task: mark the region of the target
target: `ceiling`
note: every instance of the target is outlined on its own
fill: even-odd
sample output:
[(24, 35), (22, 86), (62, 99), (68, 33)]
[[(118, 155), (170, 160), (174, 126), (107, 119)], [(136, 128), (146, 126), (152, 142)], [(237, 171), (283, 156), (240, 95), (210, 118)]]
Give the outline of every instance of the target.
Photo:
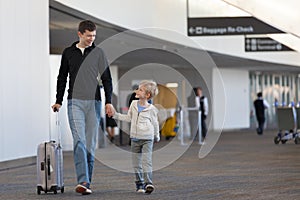
[[(50, 54), (61, 54), (64, 48), (71, 45), (74, 41), (78, 40), (77, 33), (77, 27), (79, 22), (85, 19), (89, 19), (95, 22), (97, 26), (97, 37), (95, 43), (99, 44), (111, 38), (121, 32), (127, 35), (124, 37), (118, 37), (118, 39), (113, 39), (109, 40), (109, 47), (108, 51), (120, 51), (120, 56), (111, 60), (111, 63), (117, 65), (123, 69), (128, 70), (134, 66), (149, 63), (157, 63), (167, 65), (176, 68), (184, 69), (191, 67), (190, 63), (184, 57), (188, 57), (198, 61), (192, 64), (203, 65), (203, 60), (199, 60), (200, 55), (204, 55), (215, 63), (218, 68), (234, 68), (243, 69), (251, 71), (272, 72), (281, 72), (300, 73), (300, 67), (295, 66), (272, 63), (226, 55), (214, 52), (209, 52), (184, 46), (166, 41), (139, 33), (131, 32), (123, 32), (127, 29), (109, 23), (68, 7), (55, 1), (50, 0), (50, 23)], [(122, 55), (122, 49), (126, 49), (131, 48), (132, 50)]]

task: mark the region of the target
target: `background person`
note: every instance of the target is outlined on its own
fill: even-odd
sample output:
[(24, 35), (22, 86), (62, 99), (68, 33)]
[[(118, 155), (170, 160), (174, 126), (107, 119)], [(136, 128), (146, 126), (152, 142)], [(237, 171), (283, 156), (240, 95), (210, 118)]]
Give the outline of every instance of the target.
[(136, 93), (135, 92), (138, 88), (140, 86), (136, 85), (133, 85), (132, 88), (133, 91), (131, 95), (130, 93), (127, 98), (128, 105), (128, 109), (129, 108), (133, 100), (138, 100), (137, 96), (136, 98)]
[[(107, 131), (110, 142), (112, 143), (114, 142), (115, 134), (115, 127), (117, 127), (117, 123), (116, 122), (112, 117), (108, 116), (108, 114), (106, 114), (106, 131)], [(118, 99), (117, 101), (117, 97), (113, 92), (112, 95), (112, 104), (116, 110), (118, 103), (117, 104)]]
[(201, 127), (202, 139), (206, 139), (205, 138), (207, 134), (207, 129), (206, 120), (208, 113), (209, 110), (207, 97), (203, 95), (201, 87), (197, 87), (195, 93), (196, 91), (195, 103), (197, 108), (198, 107), (200, 109), (201, 113)]
[(198, 108), (198, 109), (197, 111), (193, 111), (193, 110), (189, 112), (189, 117), (191, 133), (191, 138), (195, 138), (198, 132), (199, 127), (198, 126), (198, 111), (199, 109), (201, 112), (201, 135), (203, 139), (206, 137), (207, 131), (206, 119), (208, 114), (209, 109), (208, 105), (208, 101), (206, 97), (202, 95), (202, 88), (200, 87), (196, 87), (191, 91), (191, 95), (188, 98), (188, 106), (192, 108)]
[(269, 108), (269, 104), (268, 103), (262, 96), (262, 92), (258, 92), (257, 94), (257, 98), (254, 102), (254, 105), (256, 117), (258, 125), (257, 129), (257, 133), (258, 135), (262, 135), (263, 133), (265, 121), (265, 109)]

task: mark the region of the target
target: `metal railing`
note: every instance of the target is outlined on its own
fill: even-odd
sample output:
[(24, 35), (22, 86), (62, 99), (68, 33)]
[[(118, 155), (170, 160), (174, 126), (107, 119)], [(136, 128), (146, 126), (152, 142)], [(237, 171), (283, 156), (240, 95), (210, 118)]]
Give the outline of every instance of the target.
[[(179, 128), (180, 132), (179, 138), (181, 143), (181, 145), (186, 145), (184, 141), (184, 122), (183, 115), (184, 117), (184, 112), (193, 111), (198, 111), (198, 119), (197, 123), (198, 133), (198, 143), (202, 145), (204, 142), (203, 143), (202, 133), (201, 114), (201, 110), (198, 109), (200, 108), (194, 107), (181, 107), (179, 113), (180, 111), (180, 124)], [(193, 134), (195, 133), (190, 133)], [(193, 136), (192, 138), (194, 138)]]

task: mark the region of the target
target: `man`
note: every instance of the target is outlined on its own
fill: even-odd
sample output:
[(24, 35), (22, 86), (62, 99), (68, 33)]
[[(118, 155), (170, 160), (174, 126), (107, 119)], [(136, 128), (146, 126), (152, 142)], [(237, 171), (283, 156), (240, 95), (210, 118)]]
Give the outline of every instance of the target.
[(262, 97), (262, 92), (258, 92), (260, 93), (257, 93), (257, 98), (254, 102), (255, 111), (258, 124), (257, 133), (258, 135), (262, 135), (263, 133), (264, 126), (265, 120), (265, 108), (266, 110), (269, 106), (269, 105), (266, 100), (265, 101)]
[(57, 80), (57, 85), (56, 102), (52, 107), (54, 112), (58, 111), (62, 105), (63, 98), (66, 86), (68, 75), (69, 77), (68, 102), (68, 118), (73, 138), (74, 161), (78, 184), (75, 189), (76, 192), (85, 195), (92, 193), (90, 186), (92, 177), (94, 162), (94, 155), (100, 119), (101, 103), (101, 99), (99, 83), (99, 78), (101, 79), (105, 93), (105, 106), (106, 114), (112, 117), (114, 109), (111, 103), (112, 87), (112, 80), (108, 63), (102, 50), (95, 46), (94, 42), (96, 35), (96, 25), (88, 19), (79, 23), (78, 32), (79, 41), (75, 42), (69, 47), (65, 49), (62, 55), (61, 63)]
[(208, 101), (206, 97), (202, 94), (202, 89), (201, 87), (197, 87), (195, 92), (196, 94), (196, 98), (195, 103), (196, 101), (196, 107), (198, 107), (200, 109), (201, 113), (201, 127), (202, 139), (205, 139), (207, 133), (207, 129), (206, 120), (208, 113)]

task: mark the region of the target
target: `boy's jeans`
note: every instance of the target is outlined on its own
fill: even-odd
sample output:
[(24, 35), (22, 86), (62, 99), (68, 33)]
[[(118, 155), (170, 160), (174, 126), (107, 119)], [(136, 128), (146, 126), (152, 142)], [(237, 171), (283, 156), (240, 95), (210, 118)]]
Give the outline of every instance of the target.
[(134, 171), (136, 178), (136, 183), (137, 185), (141, 185), (145, 183), (148, 184), (152, 184), (152, 158), (153, 140), (141, 140), (131, 139), (131, 140), (132, 162)]
[(71, 130), (73, 138), (73, 148), (75, 168), (77, 176), (78, 183), (86, 182), (90, 185), (92, 177), (94, 162), (94, 157), (97, 138), (98, 130), (100, 119), (101, 101), (90, 100), (68, 99), (68, 115), (69, 123)]

